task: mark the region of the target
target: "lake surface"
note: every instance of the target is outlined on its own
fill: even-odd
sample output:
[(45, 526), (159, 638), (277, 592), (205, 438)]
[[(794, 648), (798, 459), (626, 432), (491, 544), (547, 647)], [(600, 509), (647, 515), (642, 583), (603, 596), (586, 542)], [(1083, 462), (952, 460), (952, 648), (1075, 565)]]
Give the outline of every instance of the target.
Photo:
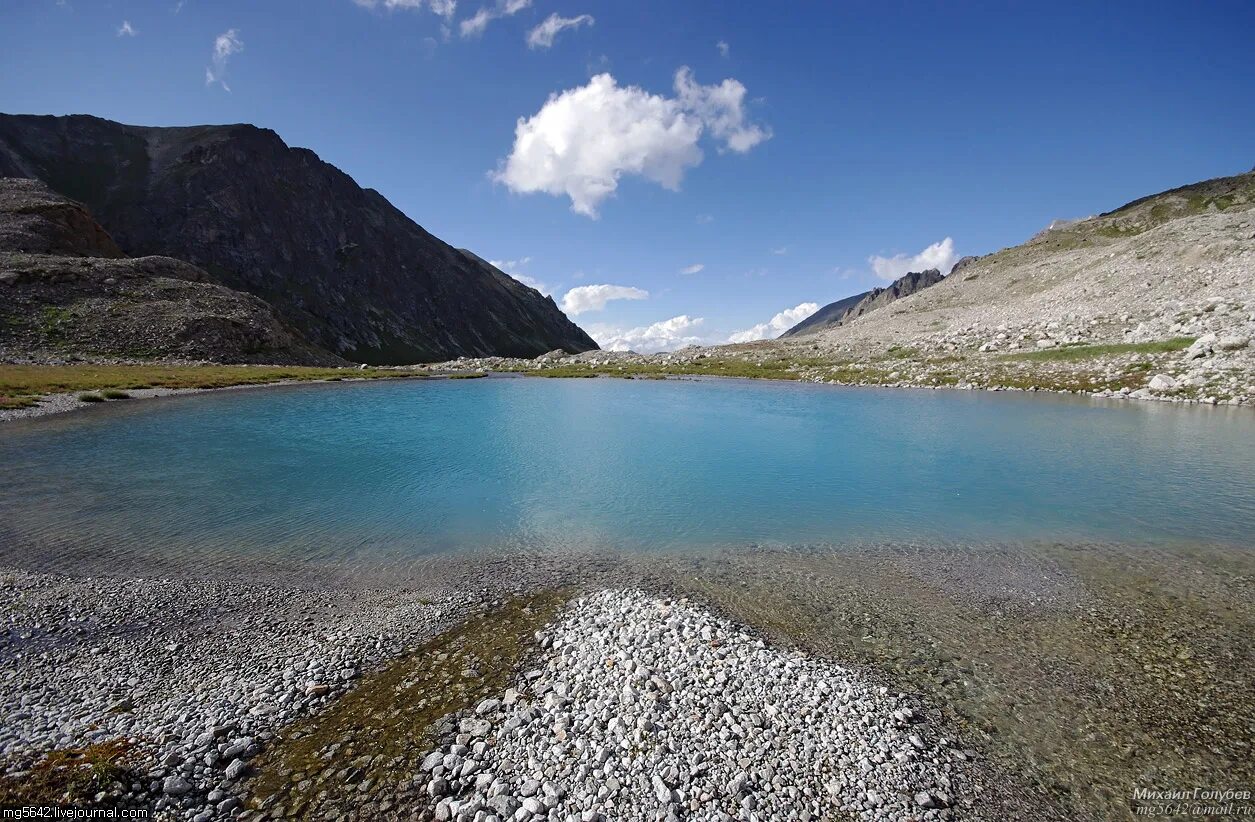
[(388, 563), (449, 551), (558, 549), (703, 550), (727, 547), (911, 542), (1071, 541), (1252, 543), (1255, 532), (1255, 414), (1245, 410), (973, 392), (860, 389), (759, 382), (490, 378), (280, 387), (139, 402), (0, 427), (0, 551), (136, 553), (157, 551), (207, 561), (239, 556), (328, 563)]

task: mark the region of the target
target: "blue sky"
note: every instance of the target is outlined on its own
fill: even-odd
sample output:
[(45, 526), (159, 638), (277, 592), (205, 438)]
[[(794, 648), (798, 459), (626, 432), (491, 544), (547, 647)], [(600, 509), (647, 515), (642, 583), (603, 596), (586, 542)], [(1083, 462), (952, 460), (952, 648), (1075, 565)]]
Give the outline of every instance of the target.
[(274, 129), (291, 145), (308, 147), (391, 201), (428, 230), (545, 286), (599, 341), (642, 348), (764, 335), (803, 313), (797, 306), (825, 303), (878, 284), (915, 263), (989, 252), (1022, 241), (1054, 219), (1088, 215), (1172, 186), (1250, 169), (1255, 159), (1255, 5), (1245, 0), (1080, 3), (938, 2), (774, 3), (530, 0), (5, 0), (0, 16), (0, 111), (26, 113), (88, 113), (131, 123), (161, 125), (248, 122)]

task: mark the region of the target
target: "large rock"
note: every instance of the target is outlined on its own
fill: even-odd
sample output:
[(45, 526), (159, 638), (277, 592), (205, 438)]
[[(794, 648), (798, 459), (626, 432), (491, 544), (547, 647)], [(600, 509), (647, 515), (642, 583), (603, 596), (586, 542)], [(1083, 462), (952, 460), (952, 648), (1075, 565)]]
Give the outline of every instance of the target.
[(88, 116), (55, 117), (0, 114), (0, 175), (43, 179), (53, 190), (85, 204), (126, 254), (174, 256), (207, 270), (221, 285), (258, 296), (311, 342), (349, 359), (373, 363), (399, 363), (494, 355), (531, 357), (560, 348), (573, 353), (597, 348), (596, 343), (562, 314), (552, 299), (518, 282), (471, 253), (455, 249), (422, 229), (375, 191), (364, 188), (309, 150), (288, 147), (274, 132), (246, 125), (157, 128), (130, 126)]

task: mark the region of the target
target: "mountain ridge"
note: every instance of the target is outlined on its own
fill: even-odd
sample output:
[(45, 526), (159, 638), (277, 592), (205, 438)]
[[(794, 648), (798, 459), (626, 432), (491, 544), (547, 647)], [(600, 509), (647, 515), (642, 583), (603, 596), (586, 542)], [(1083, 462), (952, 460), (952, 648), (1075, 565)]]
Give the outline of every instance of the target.
[[(920, 272), (909, 272), (883, 288), (879, 287), (847, 297), (824, 306), (810, 316), (782, 333), (777, 339), (782, 339), (818, 333), (823, 330), (836, 327), (864, 315), (893, 301), (909, 295), (940, 282), (945, 279), (938, 269), (928, 269)], [(961, 259), (952, 270), (956, 270), (965, 262)]]
[(534, 356), (560, 348), (573, 353), (597, 348), (596, 343), (548, 299), (477, 257), (466, 255), (423, 229), (375, 190), (362, 187), (309, 149), (289, 147), (275, 131), (245, 124), (214, 126), (131, 126), (88, 115), (53, 116), (0, 114), (0, 176), (38, 178), (62, 195), (83, 203), (128, 255), (177, 257), (205, 270), (218, 284), (263, 298), (284, 321), (317, 346), (347, 359), (375, 364), (397, 364), (489, 355)]

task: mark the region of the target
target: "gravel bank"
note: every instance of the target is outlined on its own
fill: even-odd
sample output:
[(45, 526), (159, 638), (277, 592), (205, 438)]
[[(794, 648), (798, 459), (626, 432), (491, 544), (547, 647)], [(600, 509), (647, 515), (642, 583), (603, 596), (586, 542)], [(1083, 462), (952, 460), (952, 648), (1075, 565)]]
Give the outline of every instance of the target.
[(436, 820), (507, 819), (826, 819), (843, 812), (883, 820), (950, 818), (952, 804), (972, 805), (971, 786), (959, 783), (951, 766), (968, 758), (915, 715), (907, 698), (828, 661), (774, 649), (744, 630), (683, 600), (657, 599), (636, 591), (604, 590), (573, 602), (553, 625), (537, 637), (544, 651), (537, 665), (498, 697), (484, 700), (461, 718), (454, 739), (422, 760)]
[[(869, 819), (948, 818), (973, 802), (972, 786), (955, 774), (968, 755), (952, 747), (911, 700), (831, 662), (772, 648), (749, 631), (687, 602), (614, 587), (573, 601), (535, 637), (536, 649), (506, 671), (495, 692), (473, 689), (432, 731), (449, 735), (437, 756), (417, 746), (386, 764), (400, 767), (409, 805), (384, 804), (392, 816), (479, 819), (828, 818), (838, 810), (861, 812)], [(0, 746), (10, 787), (34, 776), (45, 753), (125, 740), (130, 750), (122, 784), (96, 786), (96, 803), (147, 806), (200, 822), (247, 814), (256, 767), (268, 768), (262, 753), (288, 736), (316, 736), (320, 715), (335, 716), (342, 693), (362, 690), (369, 702), (377, 671), (495, 601), (489, 591), (431, 597), (410, 589), (319, 589), (179, 579), (75, 577), (7, 570), (0, 577), (8, 629), (0, 638), (0, 705), (6, 706)], [(368, 737), (322, 748), (334, 773), (355, 747), (368, 758), (385, 746)], [(395, 796), (395, 780), (363, 784), (362, 803)], [(385, 704), (425, 670), (420, 665), (386, 689)], [(488, 677), (491, 670), (463, 671), (462, 677)], [(345, 769), (353, 796), (360, 786)]]
[(433, 601), (396, 591), (315, 591), (239, 583), (152, 579), (75, 578), (10, 571), (0, 575), (6, 630), (0, 637), (0, 705), (4, 706), (0, 737), (0, 757), (12, 764), (6, 776), (18, 780), (43, 751), (79, 747), (120, 738), (136, 744), (134, 782), (99, 797), (108, 804), (135, 804), (182, 810), (184, 817), (203, 820), (226, 815), (241, 804), (241, 781), (249, 772), (249, 762), (281, 726), (325, 706), (353, 684), (361, 672), (446, 628), (473, 606), (470, 596), (451, 594)]

